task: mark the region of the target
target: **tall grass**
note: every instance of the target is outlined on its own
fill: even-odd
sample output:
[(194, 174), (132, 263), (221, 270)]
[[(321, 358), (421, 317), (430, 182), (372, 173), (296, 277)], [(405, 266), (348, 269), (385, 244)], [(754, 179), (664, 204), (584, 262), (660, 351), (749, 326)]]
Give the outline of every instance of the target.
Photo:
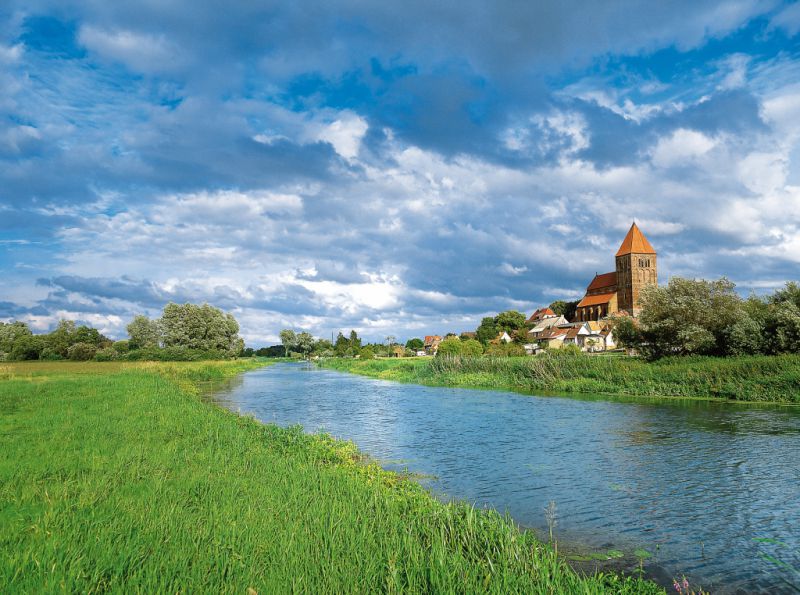
[(225, 377), (255, 363), (215, 362), (199, 364), (44, 364), (4, 366), (0, 375), (0, 592), (211, 592), (216, 593), (343, 592), (662, 593), (653, 583), (612, 575), (580, 576), (530, 533), (519, 532), (509, 519), (462, 504), (439, 503), (419, 485), (363, 459), (352, 444), (321, 435), (307, 435), (298, 427), (284, 429), (235, 415), (206, 403), (188, 391), (186, 383)]
[(748, 401), (800, 403), (800, 355), (752, 356), (729, 358), (697, 357), (675, 357), (649, 362), (636, 358), (583, 355), (554, 352), (534, 357), (495, 358), (491, 357), (444, 357), (363, 362), (356, 360), (326, 360), (322, 366), (387, 379), (436, 385), (508, 388), (568, 393), (618, 394), (631, 396), (713, 398)]

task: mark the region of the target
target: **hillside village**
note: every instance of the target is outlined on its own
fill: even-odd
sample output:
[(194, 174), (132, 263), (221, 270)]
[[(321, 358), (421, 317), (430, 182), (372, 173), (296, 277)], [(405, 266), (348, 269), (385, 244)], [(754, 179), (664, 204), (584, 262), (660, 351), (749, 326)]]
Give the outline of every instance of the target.
[[(548, 307), (541, 307), (526, 319), (524, 327), (514, 332), (500, 331), (495, 338), (489, 341), (490, 345), (510, 344), (515, 341), (522, 345), (526, 354), (533, 355), (545, 350), (573, 346), (585, 352), (599, 352), (617, 348), (613, 333), (614, 321), (620, 317), (636, 317), (639, 312), (639, 297), (642, 288), (647, 285), (657, 284), (657, 253), (634, 221), (615, 255), (615, 271), (595, 275), (587, 287), (584, 296), (576, 305), (571, 320)], [(429, 335), (424, 337), (424, 347), (415, 354), (421, 356), (431, 356), (436, 354), (444, 338), (438, 335)], [(462, 340), (477, 338), (475, 332), (460, 334)]]

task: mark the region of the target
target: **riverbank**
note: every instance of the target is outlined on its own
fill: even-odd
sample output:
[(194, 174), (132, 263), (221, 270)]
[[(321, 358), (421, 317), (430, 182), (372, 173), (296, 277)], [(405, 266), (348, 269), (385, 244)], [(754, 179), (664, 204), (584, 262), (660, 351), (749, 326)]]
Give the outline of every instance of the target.
[(800, 355), (760, 356), (747, 356), (731, 358), (687, 357), (666, 358), (653, 362), (625, 356), (581, 355), (555, 352), (533, 357), (494, 358), (490, 357), (446, 357), (367, 360), (347, 359), (330, 359), (319, 361), (323, 367), (382, 379), (430, 385), (536, 391), (544, 393), (601, 394), (640, 397), (673, 397), (800, 404)]
[(198, 398), (198, 383), (225, 378), (265, 363), (239, 360), (234, 362), (162, 363), (62, 363), (0, 364), (0, 438), (4, 455), (0, 465), (0, 589), (5, 592), (96, 591), (191, 592), (348, 592), (352, 591), (588, 593), (656, 593), (664, 591), (646, 581), (609, 574), (583, 577), (574, 572), (553, 550), (493, 511), (477, 511), (465, 504), (441, 504), (416, 483), (364, 460), (353, 445), (321, 435), (307, 435), (298, 427), (284, 429), (230, 413)]

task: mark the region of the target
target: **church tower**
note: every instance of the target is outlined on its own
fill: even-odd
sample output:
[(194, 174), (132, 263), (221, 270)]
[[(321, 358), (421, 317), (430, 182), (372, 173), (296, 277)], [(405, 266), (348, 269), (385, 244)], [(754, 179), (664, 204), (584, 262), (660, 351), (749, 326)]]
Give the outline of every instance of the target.
[(639, 299), (641, 288), (650, 284), (657, 284), (657, 256), (656, 252), (634, 222), (616, 254), (617, 304), (618, 310), (626, 310), (635, 316), (639, 314)]

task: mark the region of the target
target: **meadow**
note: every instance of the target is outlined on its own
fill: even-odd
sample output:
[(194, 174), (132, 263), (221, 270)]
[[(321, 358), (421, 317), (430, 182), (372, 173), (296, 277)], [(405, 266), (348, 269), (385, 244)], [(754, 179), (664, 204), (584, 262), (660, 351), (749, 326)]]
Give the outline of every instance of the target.
[(351, 443), (304, 433), (300, 427), (281, 428), (231, 413), (200, 398), (199, 385), (222, 380), (265, 362), (237, 361), (182, 363), (0, 363), (0, 491), (0, 592), (199, 592), (232, 593), (331, 592), (664, 593), (658, 586), (638, 578), (607, 574), (583, 576), (571, 569), (551, 546), (492, 510), (477, 510), (464, 503), (442, 503), (406, 476), (388, 472), (363, 457)]
[(329, 359), (319, 362), (324, 367), (383, 379), (432, 385), (521, 390), (565, 394), (599, 394), (641, 397), (672, 397), (800, 404), (800, 355), (721, 357), (672, 357), (650, 362), (638, 358), (622, 356), (576, 354), (554, 352), (532, 357), (450, 357), (361, 360), (355, 359)]

